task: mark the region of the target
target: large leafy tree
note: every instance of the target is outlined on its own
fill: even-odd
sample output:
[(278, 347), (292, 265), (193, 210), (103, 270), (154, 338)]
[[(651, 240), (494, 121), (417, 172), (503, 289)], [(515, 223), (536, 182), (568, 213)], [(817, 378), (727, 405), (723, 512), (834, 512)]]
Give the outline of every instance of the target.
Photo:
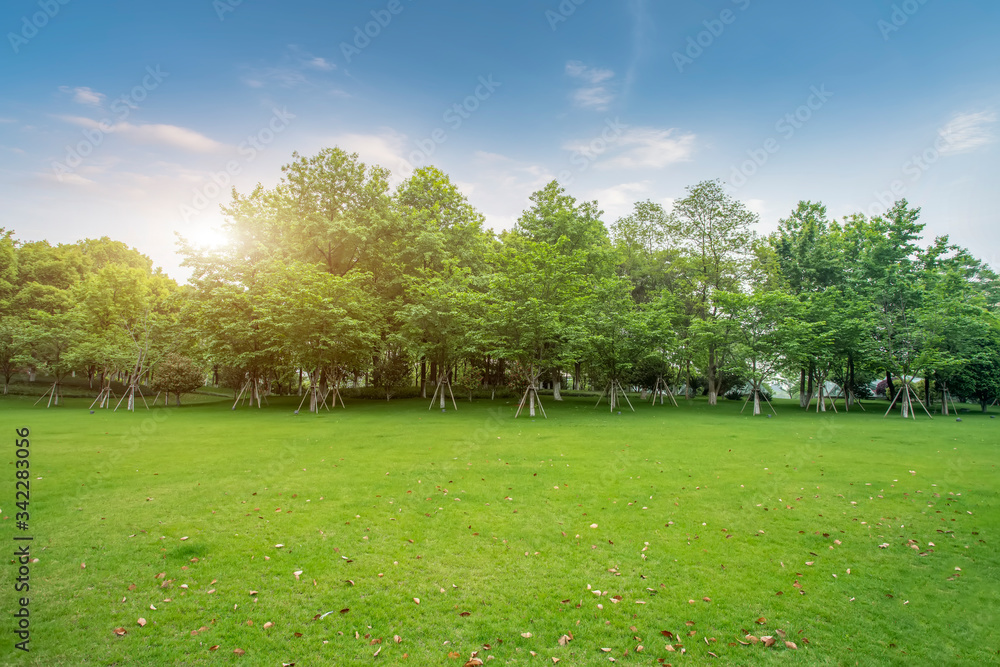
[(725, 384), (721, 371), (727, 364), (731, 353), (732, 331), (728, 323), (720, 321), (721, 313), (713, 296), (717, 291), (740, 292), (746, 278), (755, 234), (752, 229), (758, 218), (740, 202), (727, 195), (718, 181), (705, 181), (688, 188), (687, 196), (677, 201), (674, 210), (676, 217), (672, 233), (683, 252), (680, 271), (687, 308), (692, 320), (691, 339), (706, 378), (709, 405), (714, 405)]

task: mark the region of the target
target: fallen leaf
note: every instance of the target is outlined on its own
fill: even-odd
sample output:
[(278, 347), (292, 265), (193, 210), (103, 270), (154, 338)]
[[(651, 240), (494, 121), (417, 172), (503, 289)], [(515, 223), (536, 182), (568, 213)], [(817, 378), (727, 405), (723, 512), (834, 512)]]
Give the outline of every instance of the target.
[(114, 629), (114, 634), (121, 636), (127, 634), (127, 630), (123, 627), (119, 627)]
[(266, 622), (263, 626), (264, 629), (268, 629), (274, 625), (273, 622)]
[(790, 649), (795, 650), (799, 647), (793, 642), (789, 641), (785, 641), (785, 644), (786, 648)]
[(382, 648), (380, 645), (379, 647), (375, 652), (373, 655), (373, 658), (378, 657), (382, 649)]
[(154, 579), (161, 579), (165, 578), (165, 572), (162, 572), (155, 575)]
[(415, 597), (414, 596), (413, 600), (415, 603), (419, 605), (420, 603), (420, 599)]
[(767, 619), (765, 617), (761, 617), (754, 621), (758, 624), (763, 625), (767, 623)]
[(448, 658), (451, 659), (456, 659), (460, 658), (460, 653), (456, 652), (449, 652), (448, 654)]
[(137, 623), (140, 627), (144, 627), (147, 623), (146, 619), (141, 617), (137, 619)]
[(220, 645), (215, 645), (211, 647), (210, 646), (209, 651), (215, 651), (220, 648)]
[(403, 641), (401, 637), (398, 635), (394, 635), (394, 637), (393, 638), (395, 643), (400, 643)]
[(521, 633), (521, 635), (524, 638), (530, 638), (532, 637), (532, 633), (528, 632)]
[(464, 667), (480, 667), (484, 664), (482, 660), (477, 657), (473, 657), (465, 663)]
[(774, 636), (762, 636), (761, 639), (765, 646), (766, 647), (770, 647), (774, 645), (775, 641)]
[(233, 652), (238, 656), (241, 656), (245, 654), (244, 650), (239, 648), (235, 648)]
[(461, 612), (459, 615), (462, 617), (467, 617), (471, 615), (471, 612), (465, 611), (466, 612)]
[(563, 634), (559, 639), (557, 644), (565, 646), (573, 639), (570, 635), (567, 635)]

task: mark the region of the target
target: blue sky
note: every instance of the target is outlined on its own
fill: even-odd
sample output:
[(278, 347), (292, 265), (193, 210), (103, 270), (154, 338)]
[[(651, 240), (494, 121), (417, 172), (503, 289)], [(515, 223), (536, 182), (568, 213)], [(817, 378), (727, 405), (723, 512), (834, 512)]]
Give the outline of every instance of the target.
[(245, 193), (258, 182), (271, 187), (294, 150), (307, 155), (334, 144), (390, 169), (396, 183), (414, 167), (432, 163), (448, 173), (497, 230), (513, 225), (532, 192), (557, 177), (576, 198), (598, 200), (609, 224), (646, 198), (669, 205), (689, 185), (714, 177), (761, 216), (760, 231), (767, 232), (802, 199), (824, 201), (835, 218), (856, 212), (875, 214), (900, 195), (923, 209), (927, 238), (945, 233), (1000, 269), (1000, 156), (997, 139), (1000, 134), (1000, 4), (968, 0), (844, 0), (834, 3), (749, 0), (694, 2), (567, 0), (450, 1), (384, 0), (353, 2), (234, 0), (177, 0), (171, 3), (64, 0), (7, 0), (0, 12), (0, 224), (24, 239), (64, 242), (107, 235), (137, 247), (179, 280), (187, 277), (174, 251), (176, 231), (200, 243), (216, 240), (230, 183)]

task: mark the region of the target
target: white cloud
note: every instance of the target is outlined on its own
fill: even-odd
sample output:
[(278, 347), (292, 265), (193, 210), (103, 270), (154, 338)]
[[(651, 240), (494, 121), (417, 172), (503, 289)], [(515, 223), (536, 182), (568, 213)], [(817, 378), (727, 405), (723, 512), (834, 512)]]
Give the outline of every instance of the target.
[(350, 153), (357, 153), (362, 161), (371, 166), (380, 166), (390, 170), (392, 174), (391, 183), (395, 184), (400, 182), (412, 172), (413, 166), (406, 160), (407, 144), (407, 136), (390, 128), (381, 128), (376, 134), (347, 133), (333, 137), (323, 145), (336, 146)]
[(990, 126), (998, 120), (995, 112), (975, 112), (973, 113), (958, 113), (943, 127), (938, 131), (946, 145), (939, 151), (943, 154), (953, 154), (970, 152), (994, 142), (995, 137)]
[(64, 93), (72, 93), (74, 102), (82, 105), (100, 107), (106, 98), (104, 94), (95, 91), (88, 87), (81, 87), (71, 88), (68, 86), (62, 86), (58, 89)]
[(680, 162), (690, 161), (693, 153), (696, 135), (689, 133), (681, 133), (676, 128), (662, 129), (647, 127), (626, 128), (617, 137), (596, 139), (592, 141), (575, 140), (565, 143), (563, 148), (581, 155), (594, 162), (594, 166), (599, 168), (658, 169)]
[(17, 122), (16, 119), (8, 118), (4, 118), (0, 117), (0, 123), (5, 124), (13, 123)]
[(42, 172), (34, 175), (41, 180), (53, 184), (77, 186), (92, 186), (96, 185), (95, 181), (86, 178), (76, 173), (65, 173), (57, 174), (53, 172)]
[(224, 144), (220, 143), (193, 130), (173, 125), (161, 124), (148, 124), (134, 125), (126, 122), (114, 126), (115, 133), (123, 134), (128, 138), (140, 143), (149, 143), (169, 146), (192, 152), (203, 153), (213, 152), (225, 148)]
[(585, 199), (592, 200), (597, 200), (601, 208), (605, 213), (605, 219), (611, 221), (627, 215), (631, 212), (634, 207), (635, 202), (640, 200), (649, 191), (650, 181), (646, 180), (639, 182), (624, 183), (611, 187), (597, 190), (589, 194)]
[(168, 124), (135, 124), (124, 122), (110, 125), (105, 121), (98, 121), (87, 117), (61, 115), (56, 117), (66, 122), (89, 129), (120, 135), (135, 143), (164, 145), (196, 153), (209, 153), (225, 148), (225, 145), (190, 129)]
[(609, 69), (590, 68), (580, 61), (572, 60), (567, 62), (565, 70), (570, 77), (581, 81), (585, 84), (573, 92), (573, 100), (578, 106), (600, 110), (605, 110), (614, 99), (615, 95), (608, 85), (614, 77), (614, 71)]

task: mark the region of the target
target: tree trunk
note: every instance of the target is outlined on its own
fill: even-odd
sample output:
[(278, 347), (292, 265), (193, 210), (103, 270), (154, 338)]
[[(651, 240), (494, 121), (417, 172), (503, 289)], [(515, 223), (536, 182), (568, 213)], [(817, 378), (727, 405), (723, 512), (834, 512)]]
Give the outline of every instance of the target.
[(299, 367), (298, 372), (298, 395), (302, 397), (303, 385), (303, 372), (301, 367)]
[(535, 392), (529, 389), (529, 417), (535, 417)]
[(800, 381), (799, 386), (800, 398), (800, 408), (807, 408), (808, 404), (807, 402), (806, 383), (806, 368), (802, 367), (800, 370)]
[(896, 389), (889, 370), (886, 370), (887, 390), (887, 399), (891, 401), (896, 395)]
[(555, 370), (552, 374), (553, 396), (555, 401), (562, 401), (561, 392), (560, 394), (561, 386), (561, 371)]
[(707, 369), (708, 397), (708, 405), (717, 405), (716, 364), (716, 352), (714, 348), (709, 349), (709, 357)]
[(426, 358), (421, 359), (420, 366), (420, 392), (421, 398), (426, 398), (426, 379), (427, 365)]
[(179, 407), (181, 404), (181, 397), (180, 393), (175, 392), (175, 405)]
[(807, 379), (806, 392), (804, 398), (799, 400), (804, 400), (804, 407), (808, 410), (815, 388), (814, 384), (815, 380), (814, 369), (811, 361), (807, 370)]

